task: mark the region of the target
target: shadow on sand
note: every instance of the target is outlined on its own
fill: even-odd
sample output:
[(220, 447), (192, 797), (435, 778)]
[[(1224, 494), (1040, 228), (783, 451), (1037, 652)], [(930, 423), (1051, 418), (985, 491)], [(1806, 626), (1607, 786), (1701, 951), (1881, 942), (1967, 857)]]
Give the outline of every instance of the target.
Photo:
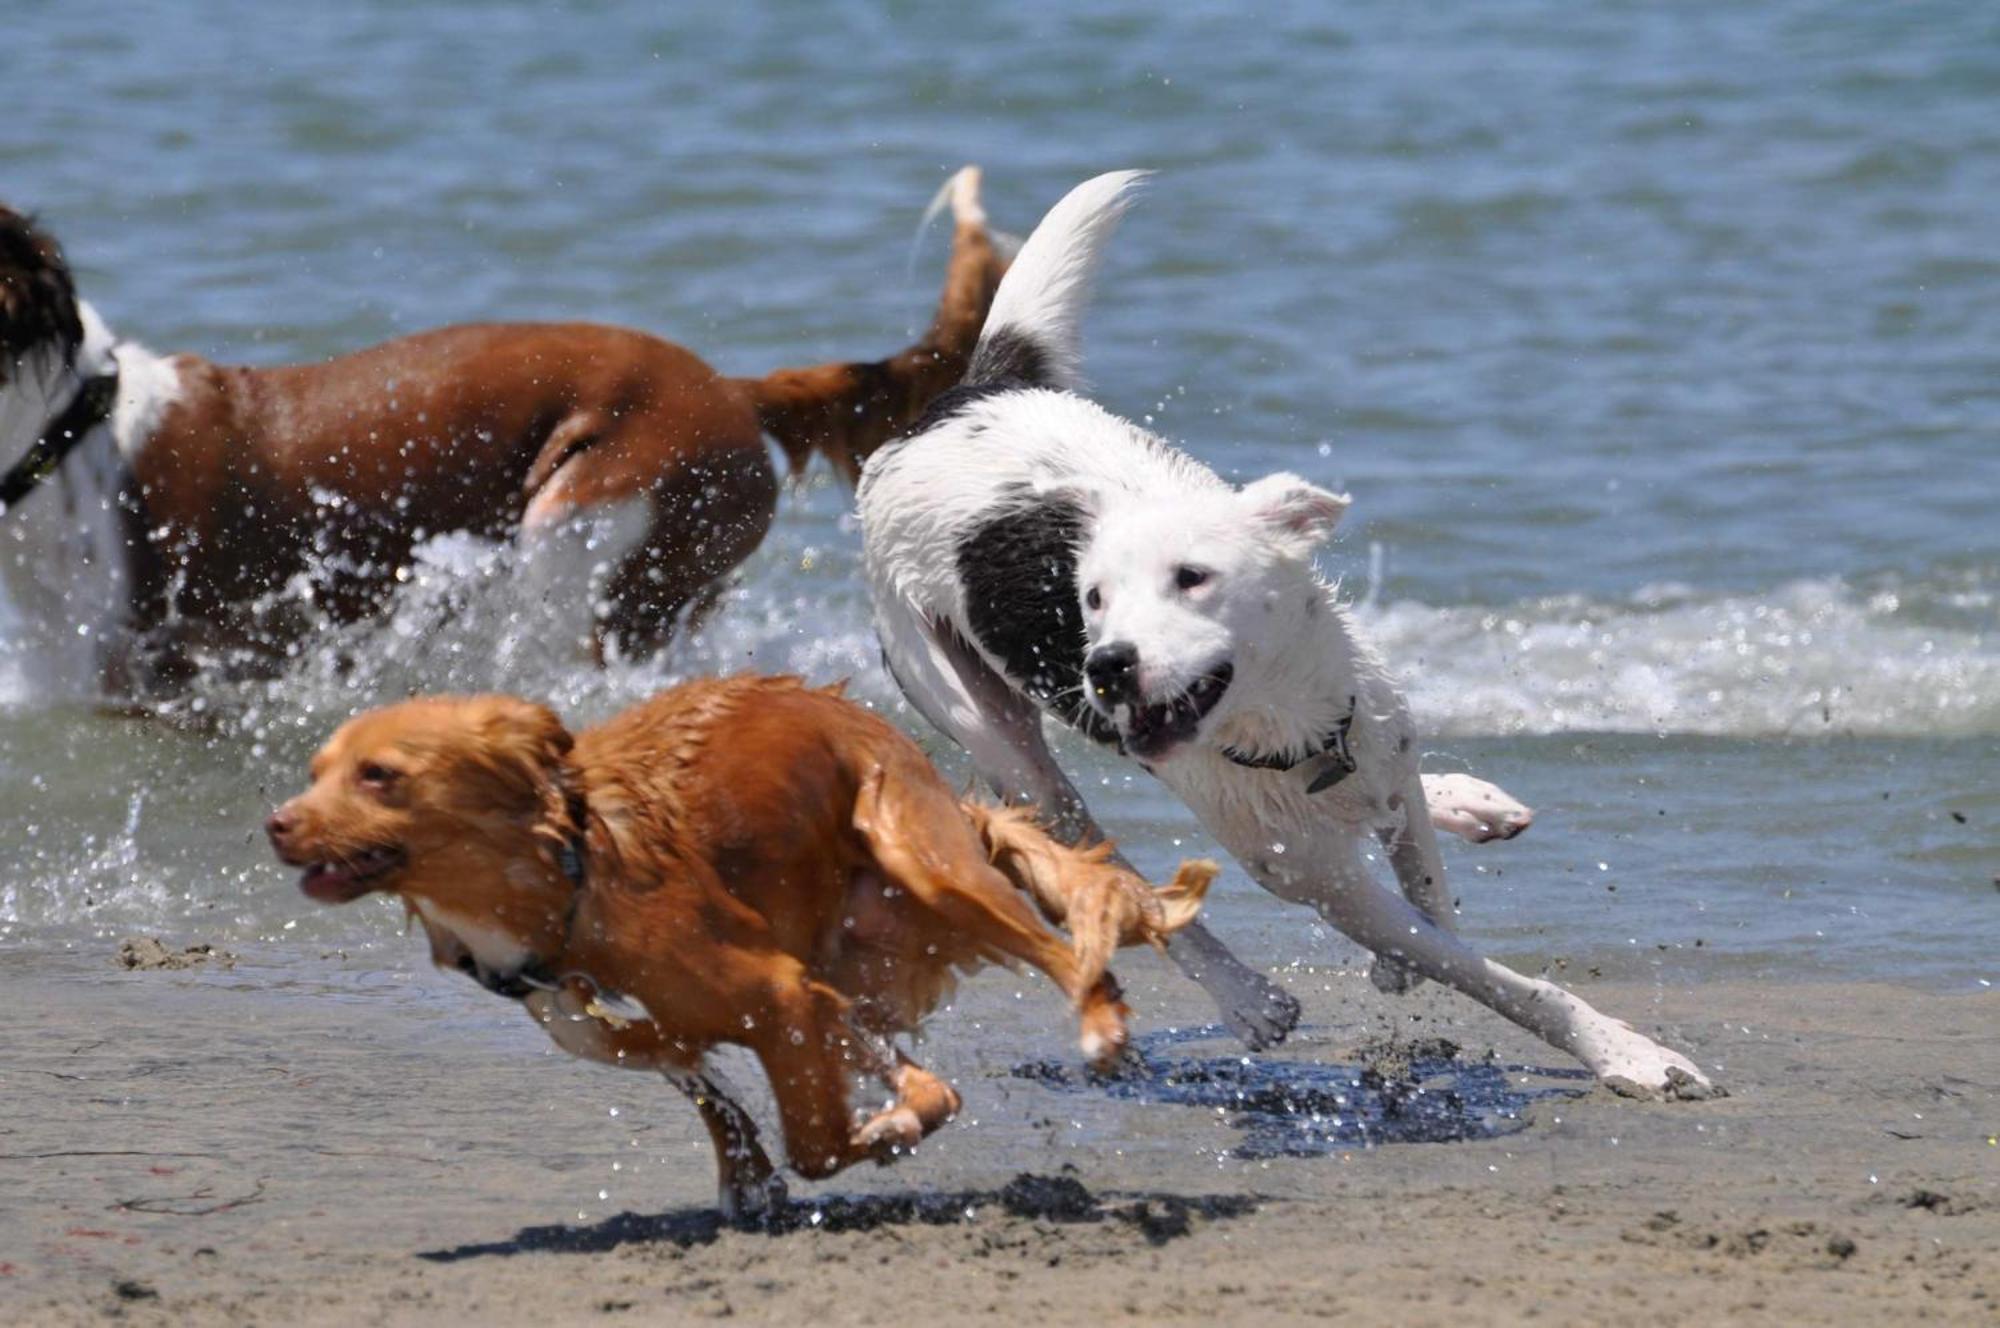
[[(1011, 1074), (1066, 1093), (1101, 1093), (1120, 1100), (1221, 1111), (1243, 1137), (1232, 1153), (1239, 1158), (1307, 1157), (1384, 1144), (1454, 1142), (1497, 1137), (1526, 1127), (1525, 1108), (1542, 1099), (1576, 1097), (1589, 1090), (1590, 1075), (1581, 1070), (1558, 1070), (1460, 1058), (1460, 1047), (1444, 1038), (1366, 1041), (1354, 1049), (1352, 1064), (1233, 1055), (1204, 1057), (1178, 1054), (1181, 1045), (1228, 1037), (1224, 1029), (1213, 1027), (1156, 1032), (1137, 1039), (1124, 1067), (1105, 1075), (1051, 1060), (1016, 1065)], [(1578, 1087), (1528, 1085), (1521, 1076), (1584, 1082)]]
[(1248, 1196), (1182, 1196), (1160, 1193), (1100, 1198), (1070, 1175), (1047, 1176), (1024, 1173), (999, 1190), (847, 1196), (833, 1195), (794, 1201), (753, 1225), (733, 1225), (712, 1208), (687, 1209), (656, 1215), (621, 1213), (589, 1226), (550, 1225), (523, 1228), (507, 1240), (419, 1252), (416, 1257), (438, 1263), (540, 1252), (589, 1254), (606, 1252), (627, 1245), (672, 1244), (683, 1248), (711, 1243), (732, 1229), (779, 1237), (802, 1231), (866, 1231), (895, 1226), (967, 1224), (994, 1209), (1016, 1218), (1068, 1224), (1120, 1223), (1154, 1246), (1189, 1234), (1197, 1220), (1229, 1219), (1252, 1212), (1257, 1202)]

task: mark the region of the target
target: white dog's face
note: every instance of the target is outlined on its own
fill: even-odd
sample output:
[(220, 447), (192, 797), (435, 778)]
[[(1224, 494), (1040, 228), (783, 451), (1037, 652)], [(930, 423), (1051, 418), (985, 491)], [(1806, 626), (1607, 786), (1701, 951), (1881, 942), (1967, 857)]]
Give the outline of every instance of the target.
[(1107, 499), (1078, 561), (1078, 588), (1086, 630), (1085, 693), (1093, 708), (1116, 727), (1127, 751), (1143, 760), (1160, 758), (1224, 718), (1237, 695), (1258, 695), (1260, 679), (1288, 650), (1320, 592), (1308, 561), (1313, 550), (1331, 534), (1349, 500), (1287, 474), (1276, 474), (1234, 492), (1219, 490), (1193, 500), (1150, 504), (1132, 494)]

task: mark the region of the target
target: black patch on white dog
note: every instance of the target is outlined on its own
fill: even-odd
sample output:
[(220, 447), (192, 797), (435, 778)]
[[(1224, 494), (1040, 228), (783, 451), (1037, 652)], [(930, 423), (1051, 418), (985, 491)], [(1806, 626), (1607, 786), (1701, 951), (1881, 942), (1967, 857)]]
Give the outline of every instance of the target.
[(919, 437), (959, 416), (978, 403), (992, 397), (1019, 390), (1051, 386), (1044, 349), (1028, 335), (1010, 329), (1003, 330), (981, 342), (962, 382), (936, 395), (917, 420), (896, 441)]
[(1013, 328), (1003, 328), (982, 339), (976, 348), (964, 379), (967, 385), (976, 386), (1051, 387), (1056, 385), (1050, 372), (1046, 350), (1031, 335)]
[(918, 437), (945, 424), (985, 399), (1017, 390), (1019, 385), (1009, 384), (995, 384), (971, 386), (962, 383), (948, 389), (934, 397), (918, 420), (889, 446)]
[(1085, 700), (1083, 668), (1086, 634), (1076, 589), (1076, 555), (1088, 522), (1083, 509), (1073, 498), (1034, 495), (1025, 484), (1002, 489), (998, 514), (970, 531), (956, 547), (957, 569), (965, 591), (968, 626), (979, 645), (1002, 662), (1011, 682), (1045, 709), (1100, 743), (1116, 743), (1116, 732)]

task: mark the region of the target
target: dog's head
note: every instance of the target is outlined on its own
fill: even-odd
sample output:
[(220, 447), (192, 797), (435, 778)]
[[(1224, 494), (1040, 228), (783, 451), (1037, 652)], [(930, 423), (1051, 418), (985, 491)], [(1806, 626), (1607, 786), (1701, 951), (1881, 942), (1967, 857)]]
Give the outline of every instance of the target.
[(11, 454), (37, 437), (62, 392), (61, 377), (71, 371), (85, 337), (83, 317), (68, 266), (57, 243), (26, 216), (0, 204), (0, 442)]
[(1221, 487), (1162, 503), (1134, 493), (1101, 497), (1077, 565), (1086, 634), (1085, 691), (1089, 704), (1116, 728), (1127, 751), (1143, 760), (1160, 758), (1222, 720), (1237, 695), (1258, 695), (1288, 654), (1323, 596), (1310, 562), (1312, 553), (1333, 531), (1349, 500), (1282, 472), (1233, 491)]
[(310, 788), (274, 811), (265, 826), (280, 860), (302, 870), (301, 890), (319, 903), (345, 903), (381, 890), (469, 915), (538, 930), (567, 905), (568, 887), (556, 868), (558, 849), (569, 831), (570, 735), (549, 709), (507, 696), (420, 699), (365, 713), (342, 726), (312, 760)]
[(55, 350), (65, 361), (72, 360), (85, 337), (72, 276), (58, 244), (28, 217), (0, 203), (0, 383), (12, 363), (37, 352)]

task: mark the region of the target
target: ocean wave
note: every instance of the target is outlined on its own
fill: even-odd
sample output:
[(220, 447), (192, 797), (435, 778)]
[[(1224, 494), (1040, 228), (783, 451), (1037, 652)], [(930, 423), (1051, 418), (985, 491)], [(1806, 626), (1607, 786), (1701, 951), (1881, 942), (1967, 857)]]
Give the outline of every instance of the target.
[(1556, 596), (1499, 608), (1395, 603), (1362, 610), (1362, 620), (1406, 684), (1422, 725), (1444, 736), (1503, 736), (1581, 731), (1704, 735), (1752, 738), (1835, 735), (1964, 737), (2000, 734), (2000, 634), (1994, 623), (1994, 592), (1975, 577), (1856, 586), (1840, 579), (1802, 580), (1756, 594), (1706, 594), (1678, 586), (1648, 588), (1621, 602)]
[[(1619, 600), (1562, 595), (1503, 605), (1437, 605), (1361, 594), (1356, 617), (1406, 686), (1422, 727), (1440, 736), (1500, 736), (1587, 732), (1686, 734), (1754, 738), (1849, 734), (1952, 737), (2000, 734), (2000, 574), (1984, 569), (1901, 578), (1799, 580), (1755, 593), (1723, 593), (1676, 585), (1652, 586)], [(277, 676), (230, 681), (211, 676), (172, 706), (260, 742), (292, 730), (315, 735), (357, 709), (422, 691), (510, 690), (544, 698), (581, 721), (598, 718), (685, 677), (752, 669), (850, 682), (852, 693), (872, 704), (895, 707), (899, 693), (880, 662), (851, 532), (830, 521), (778, 528), (709, 620), (657, 659), (596, 668), (536, 610), (518, 599), (519, 564), (512, 550), (454, 535), (421, 549), (388, 619), (318, 631)], [(39, 704), (27, 672), (0, 647), (0, 711)]]

